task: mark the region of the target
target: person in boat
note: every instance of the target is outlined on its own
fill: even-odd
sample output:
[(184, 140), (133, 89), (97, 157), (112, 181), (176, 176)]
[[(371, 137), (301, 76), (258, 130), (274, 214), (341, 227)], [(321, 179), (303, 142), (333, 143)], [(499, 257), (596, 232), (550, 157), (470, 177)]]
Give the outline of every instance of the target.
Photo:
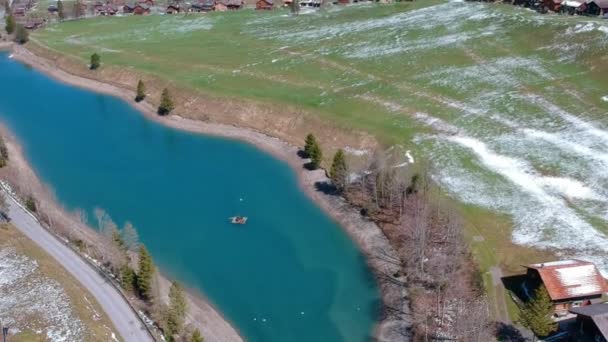
[(232, 218), (232, 223), (237, 224), (245, 224), (248, 218), (240, 216), (237, 216)]

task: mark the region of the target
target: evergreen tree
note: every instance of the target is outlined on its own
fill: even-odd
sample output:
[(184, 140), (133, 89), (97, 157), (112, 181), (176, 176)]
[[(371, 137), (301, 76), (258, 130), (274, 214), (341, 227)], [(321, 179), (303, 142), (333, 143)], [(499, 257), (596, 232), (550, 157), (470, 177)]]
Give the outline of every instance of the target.
[(0, 135), (0, 167), (3, 167), (7, 165), (9, 158), (8, 151), (5, 143), (3, 138)]
[(145, 300), (151, 299), (152, 293), (151, 288), (152, 284), (152, 280), (154, 272), (154, 267), (151, 256), (143, 244), (139, 248), (139, 260), (137, 278), (137, 286), (140, 296)]
[(134, 290), (136, 283), (136, 275), (132, 268), (128, 265), (126, 264), (121, 267), (120, 273), (121, 275), (121, 285), (125, 290), (130, 291)]
[(181, 334), (183, 328), (187, 305), (186, 299), (182, 287), (175, 281), (173, 281), (169, 291), (169, 307), (165, 309), (164, 314), (163, 330), (166, 340), (170, 342), (175, 341), (174, 337)]
[(190, 342), (204, 342), (204, 340), (200, 333), (199, 329), (195, 329), (191, 337)]
[(187, 303), (186, 298), (184, 294), (183, 288), (181, 286), (177, 281), (173, 281), (170, 288), (168, 296), (170, 301), (170, 309), (176, 313), (177, 317), (184, 318), (186, 313), (187, 307)]
[(317, 144), (315, 136), (311, 133), (309, 134), (308, 134), (306, 138), (305, 143), (304, 151), (307, 157), (311, 157), (311, 153), (313, 149), (313, 147)]
[(161, 115), (168, 115), (174, 108), (173, 100), (172, 99), (169, 91), (166, 87), (162, 92), (161, 97), (161, 102), (158, 108), (158, 114)]
[(11, 14), (9, 14), (5, 19), (5, 29), (8, 34), (13, 34), (11, 33), (15, 32), (16, 27), (16, 23), (13, 15)]
[(29, 34), (28, 32), (23, 25), (18, 24), (16, 27), (15, 36), (15, 41), (19, 44), (24, 44), (28, 42), (29, 40)]
[(322, 151), (318, 143), (315, 142), (310, 152), (311, 164), (311, 165), (313, 169), (318, 169), (320, 166), (323, 158)]
[(339, 192), (343, 191), (347, 183), (348, 169), (344, 153), (342, 149), (339, 149), (335, 154), (333, 160), (330, 171), (330, 179)]
[(137, 89), (136, 94), (135, 101), (138, 102), (142, 101), (146, 96), (146, 91), (145, 86), (142, 80), (139, 80), (137, 85)]
[(99, 55), (96, 53), (95, 53), (91, 55), (90, 60), (90, 68), (91, 70), (95, 70), (99, 68), (100, 66), (101, 59)]
[(63, 3), (61, 0), (58, 0), (57, 3), (57, 5), (58, 17), (61, 21), (65, 19), (65, 15)]
[(519, 319), (519, 323), (523, 326), (529, 329), (537, 336), (546, 336), (557, 329), (557, 323), (553, 321), (551, 317), (554, 311), (553, 305), (545, 287), (541, 285), (535, 292), (534, 298), (533, 298), (520, 310)]
[(37, 205), (35, 200), (33, 196), (31, 195), (29, 195), (26, 200), (25, 205), (27, 209), (31, 212), (36, 213), (37, 211)]

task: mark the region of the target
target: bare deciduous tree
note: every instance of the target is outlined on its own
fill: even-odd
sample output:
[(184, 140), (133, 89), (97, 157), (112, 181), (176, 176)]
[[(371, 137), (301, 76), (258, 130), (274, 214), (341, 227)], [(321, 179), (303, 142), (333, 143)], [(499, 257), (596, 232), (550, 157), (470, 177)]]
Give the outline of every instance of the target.
[(134, 226), (129, 222), (127, 222), (124, 227), (122, 232), (123, 240), (127, 249), (133, 251), (137, 251), (139, 247), (139, 237), (137, 232)]

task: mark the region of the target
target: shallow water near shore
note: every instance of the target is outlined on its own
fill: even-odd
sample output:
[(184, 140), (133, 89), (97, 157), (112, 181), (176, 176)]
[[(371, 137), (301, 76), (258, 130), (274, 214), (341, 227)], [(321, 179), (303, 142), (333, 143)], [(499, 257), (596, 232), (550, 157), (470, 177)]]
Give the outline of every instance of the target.
[[(177, 131), (148, 120), (121, 100), (61, 84), (21, 64), (11, 61), (6, 53), (0, 53), (0, 118), (20, 140), (27, 158), (43, 181), (54, 189), (59, 200), (69, 209), (83, 208), (88, 211), (91, 222), (93, 207), (103, 207), (120, 226), (128, 219), (137, 227), (142, 240), (151, 251), (155, 261), (164, 272), (193, 288), (201, 290), (248, 341), (365, 341), (370, 338), (379, 308), (379, 293), (364, 258), (347, 235), (301, 192), (294, 174), (286, 164), (251, 146), (241, 142)], [(243, 226), (231, 225), (227, 218), (236, 215), (249, 216), (249, 222)]]

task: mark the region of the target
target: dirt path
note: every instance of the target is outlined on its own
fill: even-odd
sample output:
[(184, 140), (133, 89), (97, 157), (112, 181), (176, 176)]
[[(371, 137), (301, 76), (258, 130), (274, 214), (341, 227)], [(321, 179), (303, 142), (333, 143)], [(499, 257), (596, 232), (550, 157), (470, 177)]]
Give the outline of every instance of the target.
[(493, 285), (495, 291), (495, 295), (493, 299), (495, 304), (496, 312), (496, 320), (502, 322), (506, 324), (510, 324), (512, 323), (510, 319), (507, 306), (506, 299), (507, 292), (502, 282), (503, 274), (501, 268), (494, 266), (490, 268)]

